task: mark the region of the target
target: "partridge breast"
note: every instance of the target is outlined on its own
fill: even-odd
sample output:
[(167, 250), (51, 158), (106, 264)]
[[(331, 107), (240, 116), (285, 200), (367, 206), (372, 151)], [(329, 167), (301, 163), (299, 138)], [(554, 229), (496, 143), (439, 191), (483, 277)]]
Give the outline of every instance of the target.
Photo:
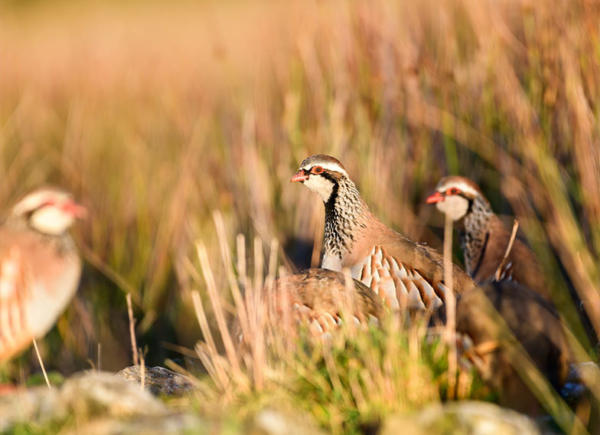
[(65, 249), (61, 246), (57, 246), (57, 242), (31, 232), (0, 231), (0, 361), (7, 360), (30, 344), (33, 339), (43, 336), (52, 326), (76, 291), (81, 269), (81, 262), (73, 249)]
[(351, 269), (353, 278), (357, 279), (370, 288), (392, 309), (409, 308), (425, 309), (436, 308), (443, 304), (446, 288), (442, 282), (431, 282), (417, 269), (399, 260), (388, 253), (384, 247), (378, 245), (373, 247), (369, 255)]
[[(443, 258), (437, 251), (423, 244), (416, 243), (379, 223), (373, 229), (371, 236), (358, 237), (356, 241), (356, 254), (346, 257), (344, 267), (350, 267), (353, 277), (372, 289), (384, 302), (387, 306), (395, 310), (414, 309), (433, 310), (444, 304), (447, 290), (444, 280)], [(475, 288), (473, 280), (459, 267), (453, 264), (454, 292), (459, 293)]]

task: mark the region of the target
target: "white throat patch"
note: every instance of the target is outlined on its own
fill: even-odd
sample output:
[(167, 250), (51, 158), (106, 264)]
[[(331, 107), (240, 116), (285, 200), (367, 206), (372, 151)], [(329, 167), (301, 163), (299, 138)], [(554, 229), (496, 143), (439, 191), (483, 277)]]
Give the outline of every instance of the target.
[(328, 201), (333, 191), (334, 183), (323, 176), (312, 174), (310, 174), (308, 179), (304, 181), (304, 185), (308, 187), (311, 190), (317, 193), (321, 197), (324, 202)]
[(30, 218), (30, 225), (36, 230), (49, 235), (58, 235), (62, 234), (73, 224), (74, 220), (73, 216), (70, 214), (62, 211), (56, 207), (52, 206), (47, 206), (35, 211)]
[(444, 200), (436, 203), (437, 208), (443, 213), (450, 217), (453, 221), (459, 220), (465, 216), (468, 210), (469, 206), (469, 201), (463, 197), (459, 195), (449, 195), (451, 196), (446, 196)]

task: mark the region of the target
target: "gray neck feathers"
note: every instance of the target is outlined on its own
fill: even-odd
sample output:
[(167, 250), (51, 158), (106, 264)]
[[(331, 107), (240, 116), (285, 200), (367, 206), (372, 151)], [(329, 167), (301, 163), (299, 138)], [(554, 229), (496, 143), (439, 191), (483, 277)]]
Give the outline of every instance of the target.
[(483, 255), (484, 255), (488, 237), (489, 222), (493, 214), (490, 204), (485, 198), (478, 196), (472, 200), (469, 211), (464, 218), (465, 233), (463, 250), (465, 258), (465, 265), (468, 273), (472, 276), (476, 274)]
[(357, 229), (366, 227), (366, 222), (365, 215), (368, 208), (362, 199), (354, 183), (346, 177), (341, 177), (334, 185), (332, 192), (328, 200), (325, 204), (325, 217), (324, 244), (325, 254), (337, 256), (342, 259), (345, 254), (351, 252)]

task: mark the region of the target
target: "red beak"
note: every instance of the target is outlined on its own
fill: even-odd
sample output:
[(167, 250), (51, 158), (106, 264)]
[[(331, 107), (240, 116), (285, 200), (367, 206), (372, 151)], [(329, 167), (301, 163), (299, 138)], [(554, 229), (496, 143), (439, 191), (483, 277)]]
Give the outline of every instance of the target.
[(87, 215), (87, 209), (84, 207), (72, 201), (66, 203), (62, 205), (62, 210), (68, 213), (69, 213), (76, 218), (85, 218)]
[(426, 202), (428, 204), (432, 204), (441, 202), (445, 200), (445, 196), (441, 193), (436, 191), (436, 192), (427, 197)]
[(304, 169), (300, 169), (291, 179), (290, 181), (293, 182), (301, 182), (305, 181), (309, 179), (309, 175)]

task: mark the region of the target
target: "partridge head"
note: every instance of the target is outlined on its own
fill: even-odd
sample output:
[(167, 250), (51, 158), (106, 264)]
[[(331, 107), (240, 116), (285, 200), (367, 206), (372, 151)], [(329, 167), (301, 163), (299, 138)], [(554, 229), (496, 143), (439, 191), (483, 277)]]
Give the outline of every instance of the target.
[(59, 236), (65, 233), (72, 225), (77, 218), (83, 218), (86, 214), (85, 208), (75, 202), (70, 194), (61, 190), (50, 188), (44, 188), (35, 191), (27, 195), (12, 207), (11, 217), (15, 222), (19, 220), (26, 223), (32, 229), (42, 234)]
[(76, 203), (69, 194), (58, 189), (44, 188), (35, 191), (27, 195), (14, 206), (5, 222), (0, 228), (0, 360), (6, 360), (29, 345), (33, 339), (43, 336), (51, 327), (62, 312), (77, 288), (81, 270), (81, 262), (68, 231), (76, 219), (84, 216), (86, 210)]
[(456, 221), (462, 219), (469, 213), (476, 198), (483, 202), (487, 202), (478, 186), (472, 181), (464, 177), (456, 176), (450, 176), (442, 179), (437, 185), (434, 193), (428, 197), (426, 202), (429, 204), (435, 204), (440, 211)]

